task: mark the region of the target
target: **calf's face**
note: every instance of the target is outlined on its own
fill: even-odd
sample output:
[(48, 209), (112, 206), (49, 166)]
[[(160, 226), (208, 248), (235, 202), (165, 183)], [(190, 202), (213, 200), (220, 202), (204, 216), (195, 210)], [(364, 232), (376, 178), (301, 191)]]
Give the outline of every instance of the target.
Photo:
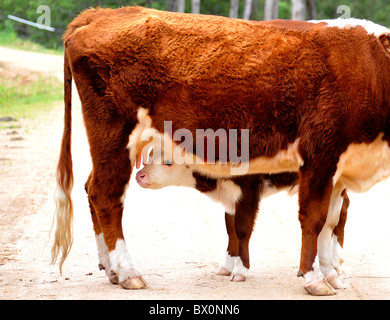
[(173, 161), (164, 159), (161, 155), (156, 162), (156, 157), (152, 158), (155, 159), (150, 163), (144, 163), (144, 167), (136, 173), (136, 179), (139, 185), (144, 188), (157, 189), (163, 188), (169, 186), (181, 186), (194, 187), (196, 182), (194, 177), (193, 177), (191, 168), (187, 165), (174, 163)]

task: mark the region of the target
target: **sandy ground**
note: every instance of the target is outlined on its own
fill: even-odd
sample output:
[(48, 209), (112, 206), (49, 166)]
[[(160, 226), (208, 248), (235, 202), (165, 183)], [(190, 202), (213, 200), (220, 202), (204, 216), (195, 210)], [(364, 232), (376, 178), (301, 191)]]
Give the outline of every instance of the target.
[[(351, 204), (346, 228), (345, 251), (345, 268), (349, 276), (346, 280), (348, 288), (330, 297), (311, 297), (303, 290), (303, 278), (297, 278), (301, 234), (297, 214), (297, 197), (289, 197), (283, 192), (262, 201), (255, 230), (250, 243), (251, 269), (247, 281), (240, 283), (230, 282), (228, 277), (215, 275), (224, 259), (227, 242), (223, 208), (195, 190), (173, 187), (155, 191), (142, 189), (136, 183), (133, 175), (128, 192), (123, 220), (125, 236), (133, 262), (151, 288), (144, 290), (128, 291), (109, 283), (103, 271), (99, 271), (95, 241), (86, 197), (83, 187), (91, 167), (88, 147), (81, 117), (80, 104), (75, 95), (73, 107), (73, 155), (75, 179), (73, 194), (75, 212), (74, 243), (61, 277), (57, 265), (50, 265), (50, 232), (54, 210), (53, 191), (55, 186), (54, 175), (62, 133), (63, 107), (61, 103), (54, 110), (34, 121), (19, 121), (20, 129), (0, 129), (0, 299), (231, 299), (317, 299), (321, 300), (346, 299), (390, 299), (390, 236), (389, 227), (390, 181), (379, 184), (366, 194), (350, 194)], [(14, 66), (49, 72), (61, 76), (63, 57), (0, 48), (0, 62)]]

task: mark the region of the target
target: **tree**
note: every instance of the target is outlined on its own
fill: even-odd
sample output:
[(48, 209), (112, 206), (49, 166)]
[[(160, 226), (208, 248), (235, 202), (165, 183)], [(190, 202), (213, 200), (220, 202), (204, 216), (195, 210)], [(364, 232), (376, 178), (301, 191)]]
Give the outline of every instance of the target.
[(239, 0), (231, 0), (230, 6), (229, 17), (234, 18), (238, 18), (239, 2)]
[(306, 0), (292, 0), (292, 20), (305, 20), (306, 14)]
[(307, 0), (308, 19), (311, 20), (317, 19), (316, 18), (316, 5), (315, 0)]
[(199, 14), (200, 12), (200, 8), (201, 0), (192, 0), (191, 7), (191, 11), (192, 13), (196, 13)]
[(177, 9), (177, 0), (167, 0), (167, 11), (176, 11)]
[(249, 20), (251, 15), (252, 6), (252, 2), (254, 1), (250, 0), (245, 0), (244, 6), (243, 17), (244, 20)]
[[(267, 0), (265, 1), (264, 20), (271, 20), (276, 19), (278, 18), (279, 0)], [(293, 1), (295, 0), (291, 0)]]
[(177, 9), (178, 12), (183, 12), (181, 13), (185, 12), (185, 0), (178, 0)]

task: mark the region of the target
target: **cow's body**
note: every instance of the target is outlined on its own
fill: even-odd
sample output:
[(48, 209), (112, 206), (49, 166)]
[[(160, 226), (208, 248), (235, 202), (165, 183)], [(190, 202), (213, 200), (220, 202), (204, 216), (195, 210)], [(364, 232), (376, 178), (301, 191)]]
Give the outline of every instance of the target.
[[(124, 288), (139, 288), (145, 285), (134, 268), (124, 242), (121, 223), (124, 195), (137, 154), (135, 143), (142, 130), (152, 127), (163, 133), (165, 120), (170, 120), (174, 131), (184, 127), (195, 136), (196, 129), (249, 129), (250, 146), (247, 160), (249, 174), (295, 171), (300, 175), (299, 197), (302, 244), (300, 269), (306, 280), (306, 289), (313, 294), (326, 294), (328, 290), (321, 274), (312, 269), (317, 250), (322, 274), (327, 278), (334, 276), (330, 252), (332, 230), (338, 221), (341, 204), (341, 192), (346, 186), (361, 191), (389, 174), (389, 137), (390, 65), (388, 35), (377, 37), (369, 35), (363, 28), (315, 28), (305, 31), (282, 28), (220, 17), (169, 13), (136, 7), (113, 10), (88, 10), (70, 24), (65, 35), (66, 104), (64, 137), (58, 169), (59, 197), (59, 222), (53, 256), (61, 249), (66, 257), (71, 239), (70, 219), (71, 207), (70, 192), (72, 181), (70, 150), (70, 83), (72, 73), (79, 93), (89, 142), (93, 168), (86, 185), (99, 249), (99, 260), (113, 283), (119, 282)], [(193, 168), (205, 175), (223, 177), (231, 175), (232, 163), (221, 164), (216, 150), (216, 163), (194, 164)], [(375, 179), (367, 175), (367, 165), (375, 162), (364, 154), (376, 155)], [(208, 159), (197, 153), (195, 140), (193, 157)]]

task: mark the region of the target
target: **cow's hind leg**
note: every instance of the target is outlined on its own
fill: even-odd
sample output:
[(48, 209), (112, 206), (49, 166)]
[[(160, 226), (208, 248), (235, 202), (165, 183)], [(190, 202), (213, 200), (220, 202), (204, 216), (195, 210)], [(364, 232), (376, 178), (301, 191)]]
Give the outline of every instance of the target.
[(317, 245), (318, 237), (322, 230), (326, 221), (333, 188), (332, 179), (333, 174), (326, 174), (325, 170), (321, 172), (306, 164), (300, 171), (299, 202), (299, 218), (302, 230), (302, 242), (300, 268), (299, 274), (303, 275), (305, 279), (305, 283), (304, 287), (307, 292), (313, 295), (330, 295), (335, 294), (334, 289), (326, 281), (320, 269), (316, 260), (317, 252)]
[[(118, 276), (111, 270), (111, 266), (108, 253), (108, 249), (105, 242), (103, 234), (96, 212), (92, 203), (88, 196), (89, 205), (93, 224), (93, 228), (95, 233), (95, 237), (97, 246), (99, 263), (98, 266), (100, 270), (105, 270), (108, 277), (111, 283), (115, 284), (119, 284)], [(85, 185), (85, 189), (88, 195), (89, 183), (92, 175), (90, 175)]]
[(104, 126), (104, 123), (99, 123), (99, 127), (94, 130), (89, 130), (89, 122), (86, 121), (87, 132), (89, 139), (93, 168), (90, 176), (86, 184), (86, 190), (88, 194), (97, 242), (101, 267), (105, 269), (111, 283), (118, 283), (123, 287), (127, 289), (138, 289), (145, 288), (146, 284), (134, 267), (126, 246), (122, 229), (123, 200), (130, 177), (132, 168), (127, 147), (131, 126), (122, 122), (117, 118)]

